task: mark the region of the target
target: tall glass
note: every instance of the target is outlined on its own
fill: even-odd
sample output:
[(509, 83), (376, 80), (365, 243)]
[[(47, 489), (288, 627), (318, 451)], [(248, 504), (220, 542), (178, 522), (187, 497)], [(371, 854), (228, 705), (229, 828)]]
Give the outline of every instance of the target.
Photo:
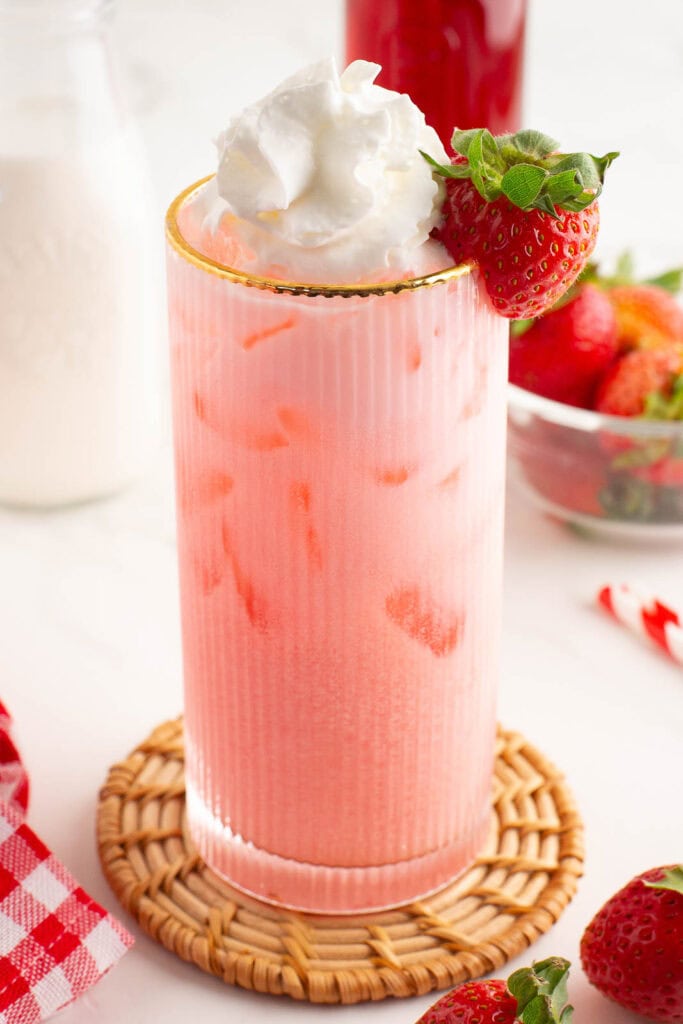
[(188, 821), (193, 840), (207, 862), (241, 889), (278, 904), (320, 912), (351, 912), (398, 904), (430, 892), (465, 868), (485, 841), (489, 824), (499, 646), (507, 327), (491, 310), (470, 267), (457, 267), (423, 278), (358, 287), (293, 284), (247, 276), (220, 263), (220, 249), (208, 247), (187, 203), (201, 183), (177, 197), (167, 222), (180, 573), (184, 651)]
[(527, 0), (346, 0), (346, 60), (364, 59), (375, 61), (384, 67), (377, 83), (387, 88), (407, 93), (426, 116), (427, 123), (436, 129), (444, 144), (448, 146), (454, 128), (488, 127), (495, 135), (521, 128), (524, 44)]

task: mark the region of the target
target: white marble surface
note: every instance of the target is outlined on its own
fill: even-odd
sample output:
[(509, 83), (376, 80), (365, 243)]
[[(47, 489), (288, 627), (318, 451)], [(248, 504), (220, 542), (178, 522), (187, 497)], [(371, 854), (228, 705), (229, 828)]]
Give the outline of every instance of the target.
[[(98, 869), (93, 833), (96, 792), (110, 764), (121, 757), (163, 717), (175, 715), (182, 705), (170, 453), (166, 445), (144, 483), (109, 501), (49, 514), (0, 511), (0, 605), (2, 630), (0, 694), (16, 716), (18, 740), (32, 776), (31, 823), (93, 894), (114, 909), (115, 902)], [(598, 543), (567, 533), (512, 499), (508, 510), (501, 720), (522, 730), (566, 771), (587, 824), (588, 868), (577, 897), (555, 928), (534, 947), (533, 957), (558, 953), (576, 961), (581, 930), (605, 897), (640, 869), (682, 858), (683, 837), (676, 771), (680, 766), (683, 729), (683, 672), (605, 619), (591, 606), (594, 593), (603, 581), (640, 581), (683, 609), (682, 549)], [(558, 134), (568, 145), (621, 150), (603, 206), (603, 252), (614, 253), (627, 244), (641, 249), (646, 267), (683, 262), (680, 209), (666, 202), (683, 173), (683, 143), (665, 136), (676, 130), (683, 101), (683, 7), (675, 0), (650, 0), (647, 7), (628, 0), (617, 4), (575, 0), (568, 15), (556, 4), (532, 1), (526, 122)], [(341, 18), (337, 3), (216, 0), (122, 0), (118, 29), (131, 75), (134, 100), (147, 137), (161, 212), (171, 194), (212, 167), (210, 139), (230, 113), (300, 64), (337, 48)], [(168, 954), (131, 925), (139, 940), (132, 952), (88, 997), (63, 1013), (63, 1024), (180, 1024), (190, 1019), (254, 1024), (300, 1019), (358, 1024), (371, 1014), (377, 1021), (410, 1024), (432, 998), (349, 1008), (313, 1008), (224, 987)], [(625, 1024), (633, 1018), (590, 990), (577, 965), (571, 991), (579, 1019)], [(648, 180), (656, 197), (641, 208), (633, 204)]]

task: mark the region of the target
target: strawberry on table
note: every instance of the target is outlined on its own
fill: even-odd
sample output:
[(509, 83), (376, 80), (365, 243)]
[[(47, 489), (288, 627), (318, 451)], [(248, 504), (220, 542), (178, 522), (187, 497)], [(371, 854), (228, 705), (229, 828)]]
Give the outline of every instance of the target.
[(683, 866), (656, 868), (637, 876), (607, 902), (592, 920), (584, 934), (581, 945), (581, 956), (583, 967), (589, 979), (602, 993), (623, 1006), (647, 1018), (667, 1024), (680, 1024), (683, 1020)]
[(513, 973), (507, 981), (499, 979), (466, 982), (439, 999), (420, 1019), (416, 1024), (516, 1024), (570, 1024), (573, 1008), (567, 1004), (567, 980), (570, 964), (562, 958), (550, 958)]
[(585, 267), (596, 243), (599, 221), (598, 200), (606, 169), (618, 154), (613, 152), (597, 158), (586, 153), (559, 153), (557, 141), (539, 132), (527, 130), (494, 138), (485, 128), (465, 131), (455, 131), (451, 143), (457, 157), (451, 166), (437, 165), (428, 155), (422, 154), (446, 180), (444, 223), (438, 235), (457, 263), (473, 260), (480, 265), (490, 299), (499, 314), (512, 319), (533, 318), (546, 310), (564, 294)]
[(510, 343), (510, 365), (509, 378), (512, 383), (537, 394), (574, 406), (591, 407), (599, 381), (618, 353), (616, 318), (609, 298), (596, 286), (588, 284), (581, 287), (566, 303), (558, 305), (536, 320), (522, 333), (512, 335)]

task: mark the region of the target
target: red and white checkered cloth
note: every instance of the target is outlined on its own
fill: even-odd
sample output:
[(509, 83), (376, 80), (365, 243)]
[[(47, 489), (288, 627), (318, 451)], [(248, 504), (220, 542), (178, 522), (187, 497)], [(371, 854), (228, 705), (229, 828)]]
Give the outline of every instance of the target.
[(114, 965), (132, 944), (132, 938), (120, 924), (89, 896), (23, 821), (28, 801), (28, 779), (10, 735), (10, 717), (0, 702), (0, 1024), (33, 1024), (46, 1019), (85, 992)]

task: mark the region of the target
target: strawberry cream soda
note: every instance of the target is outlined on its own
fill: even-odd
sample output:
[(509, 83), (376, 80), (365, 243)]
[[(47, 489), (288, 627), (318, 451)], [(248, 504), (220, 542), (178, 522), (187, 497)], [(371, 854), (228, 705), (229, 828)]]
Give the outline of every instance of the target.
[(311, 911), (345, 913), (399, 904), (435, 890), (467, 867), (485, 843), (490, 823), (499, 652), (507, 323), (493, 311), (473, 264), (458, 266), (432, 234), (441, 224), (445, 184), (419, 151), (444, 164), (442, 144), (409, 98), (374, 85), (379, 66), (356, 60), (341, 75), (330, 60), (301, 71), (233, 120), (218, 139), (218, 174), (180, 194), (169, 210), (167, 230), (184, 673), (188, 824), (193, 841), (209, 865), (237, 887), (267, 901)]

